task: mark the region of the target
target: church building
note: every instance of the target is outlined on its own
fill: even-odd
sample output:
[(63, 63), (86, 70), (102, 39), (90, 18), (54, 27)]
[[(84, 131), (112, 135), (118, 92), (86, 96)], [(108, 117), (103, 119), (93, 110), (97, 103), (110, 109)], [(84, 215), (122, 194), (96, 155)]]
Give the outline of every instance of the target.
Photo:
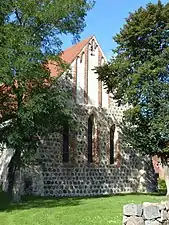
[[(56, 130), (51, 136), (45, 139), (39, 150), (39, 166), (24, 171), (22, 177), (23, 182), (22, 189), (23, 194), (31, 191), (32, 194), (47, 196), (86, 196), (143, 191), (147, 191), (149, 186), (150, 176), (149, 164), (146, 160), (145, 157), (141, 159), (136, 152), (124, 148), (120, 141), (119, 132), (119, 122), (121, 121), (125, 107), (118, 107), (106, 90), (102, 82), (98, 80), (97, 75), (93, 69), (108, 62), (95, 36), (90, 37), (63, 51), (62, 56), (63, 61), (70, 65), (70, 70), (71, 76), (67, 77), (66, 73), (59, 77), (61, 88), (67, 88), (71, 90), (72, 96), (72, 103), (77, 124), (77, 131), (71, 130), (69, 123), (64, 127), (62, 132)], [(49, 67), (52, 76), (58, 76), (58, 72), (56, 66), (51, 63)]]

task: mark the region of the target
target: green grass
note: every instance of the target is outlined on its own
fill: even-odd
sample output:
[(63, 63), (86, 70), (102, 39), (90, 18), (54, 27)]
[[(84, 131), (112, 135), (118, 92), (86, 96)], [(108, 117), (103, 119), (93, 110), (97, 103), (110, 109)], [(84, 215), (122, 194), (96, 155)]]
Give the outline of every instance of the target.
[(141, 203), (147, 201), (154, 202), (158, 202), (162, 200), (166, 200), (165, 196), (149, 195), (136, 195), (132, 194), (124, 195), (117, 195), (109, 197), (85, 198), (57, 198), (53, 199), (47, 198), (26, 198), (19, 204), (9, 204), (3, 193), (0, 197), (0, 224), (3, 225), (106, 225), (113, 224), (122, 225), (122, 208), (124, 204), (131, 203)]

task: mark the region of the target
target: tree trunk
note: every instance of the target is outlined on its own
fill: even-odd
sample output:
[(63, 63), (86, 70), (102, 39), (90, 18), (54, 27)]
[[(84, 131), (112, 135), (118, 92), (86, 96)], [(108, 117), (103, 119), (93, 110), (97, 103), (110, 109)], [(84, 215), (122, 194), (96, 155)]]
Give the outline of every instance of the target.
[(16, 202), (20, 201), (20, 169), (20, 158), (21, 154), (20, 150), (16, 149), (14, 153), (8, 166), (8, 178), (7, 176), (8, 184), (8, 190), (7, 188), (8, 194), (9, 196), (12, 201)]
[(169, 196), (169, 167), (166, 163), (163, 167), (164, 171), (164, 177), (166, 185), (167, 190), (167, 194), (165, 195)]
[(166, 196), (168, 196), (169, 198), (169, 178), (167, 179), (165, 179), (166, 187), (167, 187), (167, 191)]
[(167, 191), (166, 195), (169, 196), (169, 160), (168, 155), (165, 155), (161, 157), (162, 166), (164, 178), (166, 185)]

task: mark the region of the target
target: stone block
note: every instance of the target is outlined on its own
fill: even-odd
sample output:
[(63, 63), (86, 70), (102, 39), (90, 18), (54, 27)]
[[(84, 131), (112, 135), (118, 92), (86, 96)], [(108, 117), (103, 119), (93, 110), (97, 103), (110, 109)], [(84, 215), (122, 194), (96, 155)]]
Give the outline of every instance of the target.
[(154, 220), (156, 221), (147, 220), (146, 222), (145, 220), (145, 225), (161, 225), (163, 223), (159, 223), (161, 222)]
[(168, 218), (168, 212), (166, 210), (162, 210), (161, 213), (161, 220), (162, 222), (167, 220)]
[(165, 204), (167, 210), (169, 210), (169, 201), (166, 201)]
[(142, 205), (140, 204), (126, 204), (128, 205), (124, 205), (123, 210), (123, 214), (127, 216), (141, 216), (142, 214)]
[(147, 206), (143, 206), (143, 215), (146, 220), (151, 220), (156, 219), (161, 217), (160, 211), (158, 206), (156, 205), (151, 205)]
[(131, 217), (123, 215), (123, 224), (126, 224), (128, 219)]
[(145, 225), (144, 221), (142, 217), (131, 216), (127, 221), (126, 225)]
[(169, 225), (169, 221), (166, 221), (161, 224), (163, 225)]
[(161, 211), (165, 209), (166, 209), (166, 207), (165, 203), (161, 203), (159, 206), (159, 210)]
[(151, 205), (155, 206), (159, 206), (159, 203), (146, 202), (144, 202), (143, 205), (143, 207), (149, 206), (153, 206)]

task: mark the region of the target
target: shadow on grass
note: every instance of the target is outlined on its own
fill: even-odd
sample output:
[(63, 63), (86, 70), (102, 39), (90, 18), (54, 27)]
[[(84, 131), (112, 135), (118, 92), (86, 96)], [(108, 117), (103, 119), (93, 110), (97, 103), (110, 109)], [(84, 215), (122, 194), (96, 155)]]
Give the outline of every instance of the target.
[(58, 198), (50, 197), (46, 197), (28, 196), (24, 196), (22, 199), (21, 203), (11, 203), (11, 202), (7, 194), (1, 191), (0, 192), (0, 211), (4, 211), (9, 212), (13, 210), (21, 210), (35, 208), (51, 208), (56, 207), (73, 206), (77, 206), (83, 204), (84, 204), (83, 201), (84, 199), (105, 198), (123, 196), (130, 196), (128, 195), (135, 196), (145, 195), (158, 196), (163, 196), (165, 195), (165, 191), (161, 191), (156, 193), (122, 193), (110, 195), (85, 197), (72, 197), (74, 198), (68, 197)]
[(124, 196), (128, 195), (129, 197), (129, 195), (133, 196), (131, 195), (143, 196), (141, 195), (147, 196), (145, 195), (150, 196), (165, 196), (166, 195), (166, 191), (165, 190), (161, 190), (157, 192), (145, 193), (140, 193), (136, 192), (130, 193), (118, 193), (113, 196)]
[(61, 198), (43, 197), (29, 196), (25, 196), (23, 197), (21, 202), (19, 203), (12, 203), (9, 198), (7, 194), (3, 192), (0, 192), (0, 211), (5, 211), (9, 212), (13, 210), (21, 210), (35, 208), (50, 208), (57, 207), (72, 206), (76, 206), (81, 204), (80, 199), (76, 198)]

